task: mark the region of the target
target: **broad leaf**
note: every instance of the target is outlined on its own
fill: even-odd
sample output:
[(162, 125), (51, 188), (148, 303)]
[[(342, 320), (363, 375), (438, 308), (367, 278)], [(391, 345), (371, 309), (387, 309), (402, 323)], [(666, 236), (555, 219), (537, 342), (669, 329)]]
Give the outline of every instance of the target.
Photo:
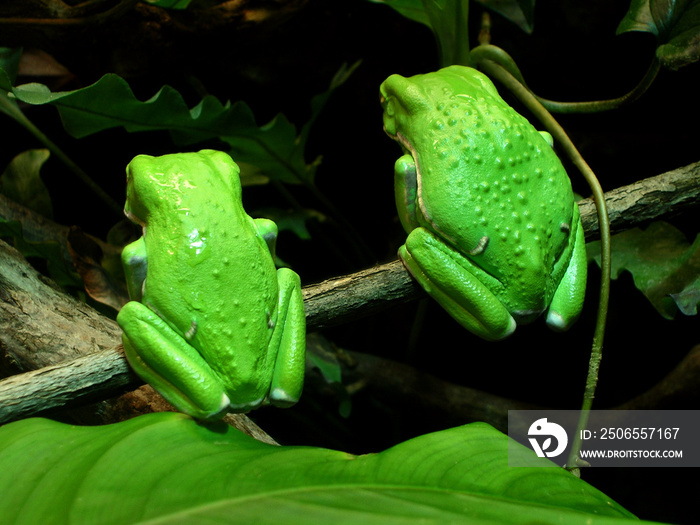
[(250, 213), (252, 217), (265, 217), (275, 222), (279, 231), (289, 231), (295, 234), (299, 238), (303, 240), (311, 240), (311, 235), (307, 228), (307, 222), (311, 221), (324, 222), (327, 218), (322, 213), (312, 209), (294, 210), (275, 208), (259, 208)]
[[(444, 9), (452, 2), (444, 0), (370, 0), (371, 2), (386, 4), (408, 19), (421, 23), (429, 27), (436, 33), (440, 26), (444, 23), (437, 20), (436, 15), (448, 20), (453, 17), (454, 10)], [(514, 23), (524, 31), (528, 33), (532, 32), (534, 21), (534, 8), (535, 0), (477, 0), (478, 2)], [(462, 1), (466, 24), (467, 1)]]
[(700, 0), (694, 0), (687, 4), (686, 8), (670, 30), (668, 41), (657, 49), (657, 56), (661, 63), (672, 69), (676, 69), (683, 66), (696, 62), (700, 57)]
[(469, 56), (468, 21), (469, 0), (369, 0), (375, 3), (382, 3), (391, 7), (404, 16), (410, 19), (428, 26), (436, 37), (440, 52), (442, 67), (454, 64), (470, 65)]
[(22, 52), (22, 48), (14, 48), (0, 47), (0, 68), (6, 72), (4, 77), (0, 74), (0, 90), (7, 92), (11, 89), (12, 82), (16, 78), (19, 67), (19, 63)]
[(0, 176), (0, 193), (25, 207), (34, 211), (49, 219), (53, 217), (53, 209), (49, 193), (40, 176), (40, 170), (44, 163), (48, 159), (50, 154), (47, 149), (37, 149), (24, 152), (15, 157)]
[(181, 414), (158, 413), (103, 427), (77, 427), (42, 419), (28, 419), (0, 427), (0, 513), (6, 523), (78, 524), (165, 523), (379, 523), (561, 523), (598, 525), (631, 523), (634, 517), (603, 494), (562, 469), (536, 467), (548, 462), (521, 446), (513, 453), (526, 455), (532, 467), (507, 467), (508, 438), (488, 425), (477, 423), (416, 438), (378, 454), (356, 456), (331, 450), (306, 447), (282, 447), (262, 444), (221, 423), (201, 424)]
[(25, 257), (36, 257), (45, 261), (48, 274), (61, 286), (80, 286), (80, 280), (73, 270), (69, 255), (53, 235), (56, 230), (44, 227), (43, 219), (52, 217), (52, 205), (48, 192), (39, 175), (39, 171), (49, 155), (48, 150), (38, 149), (22, 153), (15, 157), (0, 176), (0, 192), (8, 199), (0, 201), (0, 238), (11, 240), (14, 247)]
[[(179, 92), (169, 86), (165, 86), (149, 99), (143, 102), (136, 98), (127, 82), (117, 75), (107, 74), (94, 84), (74, 91), (53, 93), (44, 84), (32, 83), (9, 88), (15, 98), (29, 104), (50, 104), (57, 108), (67, 131), (78, 138), (119, 126), (131, 132), (161, 130), (168, 131), (176, 143), (187, 145), (217, 139), (228, 144), (233, 158), (255, 166), (271, 179), (291, 183), (312, 183), (319, 161), (307, 164), (304, 157), (308, 125), (299, 136), (295, 127), (281, 114), (263, 126), (258, 126), (251, 110), (245, 102), (223, 103), (213, 96), (206, 96), (195, 106), (189, 109)], [(328, 93), (324, 93), (313, 108), (315, 118)], [(9, 83), (9, 76), (0, 69), (0, 85), (6, 87)], [(336, 82), (330, 90), (342, 83)], [(344, 81), (348, 75), (340, 75)]]
[[(663, 317), (672, 319), (678, 310), (687, 315), (695, 315), (700, 298), (700, 235), (697, 236), (693, 244), (689, 244), (684, 234), (664, 221), (651, 224), (645, 231), (637, 228), (612, 236), (612, 278), (616, 279), (624, 271), (631, 272), (636, 287), (646, 296)], [(587, 245), (590, 256), (600, 263), (600, 247), (597, 241)]]
[(656, 55), (662, 64), (672, 69), (676, 69), (697, 61), (700, 57), (700, 0), (632, 0), (629, 10), (618, 27), (617, 34), (632, 31), (650, 32), (656, 36), (660, 45), (657, 49)]
[(93, 85), (74, 91), (53, 93), (43, 84), (32, 83), (14, 87), (12, 92), (17, 99), (30, 104), (50, 104), (57, 107), (66, 130), (74, 136), (80, 138), (109, 128), (122, 127), (131, 132), (155, 130), (167, 130), (178, 144), (191, 144), (218, 138), (229, 144), (232, 158), (259, 166), (270, 178), (286, 182), (297, 183), (312, 180), (316, 167), (305, 163), (303, 156), (303, 145), (298, 144), (296, 129), (283, 115), (279, 115), (266, 125), (258, 127), (251, 109), (243, 102), (223, 104), (213, 96), (205, 96), (200, 103), (189, 109), (179, 92), (169, 86), (164, 86), (150, 99), (142, 101), (137, 100), (126, 81), (117, 75), (107, 74)]
[(535, 0), (476, 0), (480, 3), (492, 10), (500, 14), (515, 24), (528, 34), (532, 32), (534, 27), (534, 10)]

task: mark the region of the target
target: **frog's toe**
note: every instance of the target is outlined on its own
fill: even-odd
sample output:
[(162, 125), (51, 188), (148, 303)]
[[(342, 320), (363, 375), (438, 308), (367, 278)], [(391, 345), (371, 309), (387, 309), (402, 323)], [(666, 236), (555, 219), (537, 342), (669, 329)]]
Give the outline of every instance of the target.
[(231, 403), (229, 407), (228, 411), (232, 413), (246, 413), (258, 408), (267, 404), (265, 397), (261, 397), (254, 400), (241, 403)]
[(546, 322), (549, 327), (553, 330), (558, 332), (562, 332), (567, 330), (572, 325), (575, 320), (568, 317), (557, 311), (550, 310), (547, 315)]
[(532, 322), (542, 315), (543, 309), (541, 308), (534, 308), (532, 309), (512, 311), (511, 315), (516, 319), (518, 324), (523, 325), (528, 324)]
[(208, 407), (199, 407), (192, 404), (193, 408), (187, 409), (183, 409), (183, 412), (187, 413), (193, 417), (200, 419), (211, 421), (220, 419), (230, 410), (230, 400), (227, 394), (223, 393), (219, 404), (216, 408), (212, 406)]
[(271, 404), (277, 407), (282, 408), (288, 408), (294, 405), (299, 401), (299, 396), (296, 397), (290, 394), (282, 388), (278, 387), (272, 390), (270, 394), (270, 400)]
[(517, 327), (517, 322), (511, 315), (509, 327), (506, 331), (499, 339), (504, 339), (508, 337), (514, 332)]

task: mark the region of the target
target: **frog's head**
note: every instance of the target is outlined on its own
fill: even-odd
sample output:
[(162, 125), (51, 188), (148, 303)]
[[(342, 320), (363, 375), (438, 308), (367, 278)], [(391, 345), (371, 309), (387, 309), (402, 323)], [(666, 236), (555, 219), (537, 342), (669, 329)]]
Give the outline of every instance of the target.
[(126, 167), (127, 184), (124, 211), (125, 215), (133, 222), (143, 225), (145, 225), (147, 219), (149, 206), (148, 202), (150, 199), (146, 197), (150, 192), (147, 181), (152, 180), (152, 176), (146, 175), (152, 171), (153, 162), (157, 158), (146, 155), (137, 155)]
[[(148, 216), (154, 213), (172, 214), (174, 210), (183, 210), (192, 205), (197, 196), (204, 194), (224, 193), (234, 198), (240, 198), (239, 168), (226, 153), (212, 150), (203, 150), (198, 152), (172, 154), (156, 157), (145, 155), (138, 155), (127, 165), (127, 197), (124, 211), (129, 219), (142, 225), (148, 222)], [(193, 190), (200, 187), (199, 193)]]
[(428, 109), (428, 99), (420, 85), (410, 79), (394, 74), (387, 78), (380, 86), (380, 101), (384, 111), (383, 118), (385, 132), (392, 138), (396, 138), (397, 133), (406, 127), (408, 121), (415, 115)]
[(392, 138), (397, 139), (397, 133), (410, 136), (412, 126), (417, 132), (421, 132), (421, 115), (429, 117), (442, 113), (446, 103), (454, 104), (456, 98), (460, 100), (459, 104), (468, 104), (481, 97), (499, 98), (496, 88), (488, 78), (477, 70), (463, 66), (451, 66), (438, 71), (406, 78), (395, 74), (386, 79), (380, 87), (381, 101), (384, 111), (384, 129)]

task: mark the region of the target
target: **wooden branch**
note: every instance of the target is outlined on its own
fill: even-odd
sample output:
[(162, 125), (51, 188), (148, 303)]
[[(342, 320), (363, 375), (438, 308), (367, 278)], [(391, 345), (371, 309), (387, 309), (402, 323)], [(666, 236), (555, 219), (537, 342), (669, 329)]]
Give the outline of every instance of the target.
[[(24, 370), (46, 367), (50, 368), (22, 374), (0, 381), (0, 423), (27, 416), (45, 410), (104, 397), (140, 383), (129, 369), (119, 348), (120, 331), (116, 323), (102, 316), (86, 305), (58, 291), (43, 277), (30, 267), (18, 253), (0, 242), (0, 349)], [(303, 291), (309, 330), (341, 323), (377, 312), (419, 297), (423, 293), (398, 261), (305, 287)], [(620, 231), (653, 219), (658, 219), (686, 211), (700, 202), (700, 162), (606, 193), (613, 230)], [(587, 199), (579, 203), (587, 239), (595, 238), (597, 230), (594, 206)]]
[[(656, 220), (673, 217), (698, 206), (700, 202), (700, 162), (697, 162), (605, 193), (612, 233), (617, 233)], [(590, 198), (579, 202), (582, 221), (587, 241), (600, 238), (594, 202)]]
[[(380, 357), (351, 351), (344, 351), (352, 358), (353, 366), (343, 368), (343, 376), (348, 383), (362, 382), (364, 389), (386, 406), (411, 406), (416, 413), (426, 412), (449, 425), (457, 425), (472, 421), (484, 421), (505, 433), (516, 429), (508, 429), (508, 410), (551, 410), (551, 407), (536, 405), (503, 397), (446, 381), (408, 365)], [(660, 410), (696, 404), (700, 391), (700, 345), (694, 347), (672, 371), (646, 392), (622, 404), (608, 408), (612, 410)], [(521, 429), (520, 434), (527, 434), (526, 429)]]

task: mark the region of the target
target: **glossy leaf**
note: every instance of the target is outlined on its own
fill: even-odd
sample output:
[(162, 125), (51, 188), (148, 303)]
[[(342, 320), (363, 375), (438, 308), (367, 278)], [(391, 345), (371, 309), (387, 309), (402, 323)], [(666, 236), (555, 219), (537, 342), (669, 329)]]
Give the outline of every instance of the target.
[(487, 425), (478, 423), (415, 438), (381, 453), (357, 456), (331, 450), (306, 447), (282, 447), (262, 444), (221, 423), (204, 425), (178, 413), (157, 413), (102, 427), (76, 427), (38, 418), (19, 421), (0, 428), (0, 514), (6, 523), (78, 524), (165, 523), (379, 523), (516, 523), (625, 524), (635, 518), (594, 488), (560, 468), (536, 468), (548, 460), (537, 458), (532, 451), (520, 446), (514, 453), (526, 455), (532, 467), (507, 467), (507, 437)]
[[(637, 228), (612, 236), (612, 278), (617, 279), (622, 272), (627, 271), (632, 274), (635, 285), (650, 301), (663, 317), (672, 319), (679, 310), (686, 315), (695, 315), (700, 297), (700, 235), (697, 236), (693, 244), (689, 244), (684, 234), (664, 221), (651, 224), (645, 231)], [(589, 255), (599, 263), (600, 259), (599, 242), (588, 243)]]
[(675, 69), (697, 61), (700, 57), (700, 0), (632, 0), (629, 10), (618, 27), (617, 34), (632, 31), (639, 31), (652, 33), (656, 36), (660, 45), (657, 49), (656, 54), (661, 63), (667, 67)]

